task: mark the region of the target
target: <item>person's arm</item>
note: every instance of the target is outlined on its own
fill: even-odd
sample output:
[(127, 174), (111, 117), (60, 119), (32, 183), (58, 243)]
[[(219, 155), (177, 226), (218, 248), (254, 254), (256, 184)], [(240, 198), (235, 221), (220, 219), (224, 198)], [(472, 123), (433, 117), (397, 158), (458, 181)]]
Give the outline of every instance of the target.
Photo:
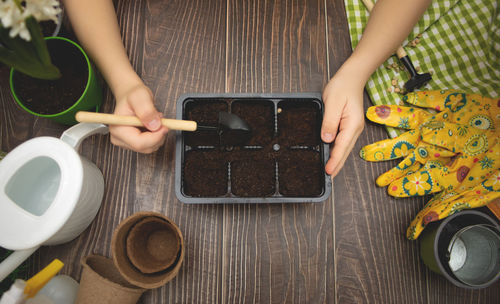
[(323, 92), (323, 98), (325, 105), (325, 111), (321, 133), (322, 140), (327, 143), (334, 143), (329, 159), (324, 170), (333, 177), (337, 175), (355, 144), (364, 127), (363, 90), (366, 83), (371, 75), (387, 58), (391, 56), (404, 40), (430, 4), (432, 0), (378, 0), (372, 10), (367, 25), (359, 42), (354, 51), (328, 83)]
[(141, 132), (139, 128), (122, 126), (110, 126), (111, 142), (119, 146), (143, 153), (149, 153), (157, 150), (164, 142), (167, 129), (160, 124), (161, 113), (156, 110), (153, 101), (153, 96), (149, 88), (145, 86), (143, 82), (134, 70), (130, 62), (123, 45), (114, 7), (111, 0), (64, 0), (64, 6), (79, 41), (98, 67), (116, 98), (115, 114), (137, 116), (150, 132)]

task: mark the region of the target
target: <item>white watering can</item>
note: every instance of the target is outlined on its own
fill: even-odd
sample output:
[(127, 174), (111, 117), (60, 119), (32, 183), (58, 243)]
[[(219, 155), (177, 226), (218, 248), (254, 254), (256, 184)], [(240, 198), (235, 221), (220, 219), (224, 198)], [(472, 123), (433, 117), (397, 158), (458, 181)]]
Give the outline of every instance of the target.
[(55, 245), (71, 241), (84, 231), (95, 217), (101, 204), (104, 190), (104, 181), (101, 171), (92, 163), (77, 152), (82, 141), (87, 137), (96, 133), (107, 134), (108, 128), (101, 124), (80, 123), (66, 130), (59, 139), (52, 137), (39, 137), (28, 140), (11, 151), (0, 163), (0, 246), (15, 251), (0, 263), (0, 282), (42, 245)]

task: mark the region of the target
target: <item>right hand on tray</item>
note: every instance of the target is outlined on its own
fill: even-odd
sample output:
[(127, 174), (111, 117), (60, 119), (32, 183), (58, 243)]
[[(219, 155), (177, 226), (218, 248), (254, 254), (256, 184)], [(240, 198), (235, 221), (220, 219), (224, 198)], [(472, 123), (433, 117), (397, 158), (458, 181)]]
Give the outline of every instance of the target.
[(326, 173), (331, 175), (332, 178), (336, 176), (341, 169), (354, 146), (357, 139), (363, 130), (364, 126), (363, 95), (364, 83), (358, 79), (357, 80), (347, 76), (343, 76), (339, 71), (328, 83), (323, 92), (323, 100), (325, 107), (321, 133), (322, 140), (326, 143), (333, 143), (330, 153), (330, 157), (325, 167)]

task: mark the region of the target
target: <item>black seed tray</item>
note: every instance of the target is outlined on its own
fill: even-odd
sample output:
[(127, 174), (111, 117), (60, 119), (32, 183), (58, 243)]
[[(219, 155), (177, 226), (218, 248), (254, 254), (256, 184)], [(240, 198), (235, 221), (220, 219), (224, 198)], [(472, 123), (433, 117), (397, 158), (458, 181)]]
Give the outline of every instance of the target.
[(252, 138), (243, 146), (230, 147), (218, 145), (218, 135), (208, 131), (184, 132), (177, 133), (176, 144), (175, 177), (175, 188), (178, 199), (185, 203), (209, 204), (216, 203), (278, 203), (321, 202), (327, 199), (331, 193), (331, 179), (323, 170), (329, 155), (329, 146), (320, 140), (320, 131), (323, 113), (323, 104), (319, 93), (295, 93), (293, 94), (191, 94), (181, 96), (177, 102), (177, 119), (194, 120), (201, 124), (217, 126), (218, 112), (225, 111), (238, 115), (252, 127)]

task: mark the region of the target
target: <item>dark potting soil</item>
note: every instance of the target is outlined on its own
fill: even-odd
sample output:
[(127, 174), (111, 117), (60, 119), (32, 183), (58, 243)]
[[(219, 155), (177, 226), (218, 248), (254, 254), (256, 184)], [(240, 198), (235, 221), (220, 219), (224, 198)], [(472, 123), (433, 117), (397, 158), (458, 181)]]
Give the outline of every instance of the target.
[[(323, 194), (324, 180), (324, 170), (320, 151), (317, 147), (320, 143), (319, 132), (321, 112), (318, 104), (311, 102), (283, 101), (277, 104), (282, 106), (281, 114), (274, 113), (275, 109), (273, 102), (269, 100), (235, 100), (229, 107), (230, 101), (220, 100), (216, 102), (200, 100), (194, 100), (187, 103), (184, 110), (184, 118), (210, 124), (217, 124), (218, 112), (230, 110), (252, 126), (252, 138), (245, 146), (227, 147), (214, 145), (218, 138), (205, 138), (201, 132), (184, 132), (184, 145), (191, 147), (184, 152), (183, 190), (185, 195), (195, 197), (219, 197), (228, 195), (228, 188), (234, 197), (270, 197), (276, 195), (286, 197), (316, 197)], [(277, 127), (281, 132), (278, 138), (274, 137), (275, 120), (278, 116)], [(195, 149), (201, 146), (214, 146), (209, 149)], [(275, 171), (278, 164), (278, 172)], [(230, 188), (228, 183), (230, 177)]]
[(228, 176), (227, 172), (228, 162), (223, 159), (219, 153), (212, 151), (189, 151), (185, 153), (184, 160), (185, 162), (183, 174), (184, 188), (184, 193), (189, 196), (198, 197), (204, 196), (211, 197), (224, 196), (227, 192), (228, 180)]
[(53, 64), (59, 68), (62, 75), (61, 79), (53, 80), (48, 80), (36, 79), (19, 72), (14, 72), (14, 80), (15, 92), (24, 105), (33, 112), (46, 115), (60, 113), (71, 107), (80, 97), (85, 89), (88, 77), (88, 69), (87, 64), (80, 50), (72, 44), (59, 40), (48, 40), (47, 44)]
[(287, 146), (315, 146), (320, 144), (321, 112), (320, 114), (318, 106), (316, 103), (308, 102), (303, 102), (299, 101), (284, 101), (279, 103), (278, 106), (282, 111), (278, 115), (278, 131), (280, 144)]
[[(185, 108), (185, 119), (195, 121), (200, 125), (214, 126), (215, 128), (218, 124), (218, 112), (228, 112), (228, 106), (226, 102), (222, 101), (210, 100), (212, 101), (206, 101), (202, 103), (196, 102), (187, 102)], [(197, 131), (193, 132), (184, 132), (185, 140), (185, 144), (191, 146), (215, 146), (219, 144), (219, 137), (216, 132), (208, 131)]]
[(287, 196), (297, 196), (301, 197), (310, 196), (318, 196), (322, 194), (322, 188), (324, 176), (323, 173), (323, 167), (320, 162), (320, 155), (317, 151), (299, 150), (294, 150), (284, 154), (278, 159), (279, 185), (279, 190), (282, 195)]
[(275, 193), (275, 162), (272, 158), (259, 161), (252, 160), (250, 161), (235, 161), (231, 163), (231, 192), (235, 195), (243, 197), (263, 197), (271, 195)]
[(274, 133), (274, 104), (269, 101), (255, 100), (257, 101), (237, 101), (232, 104), (232, 113), (238, 116), (246, 122), (252, 129), (252, 136), (246, 145), (253, 146), (263, 146), (270, 143), (272, 141)]

